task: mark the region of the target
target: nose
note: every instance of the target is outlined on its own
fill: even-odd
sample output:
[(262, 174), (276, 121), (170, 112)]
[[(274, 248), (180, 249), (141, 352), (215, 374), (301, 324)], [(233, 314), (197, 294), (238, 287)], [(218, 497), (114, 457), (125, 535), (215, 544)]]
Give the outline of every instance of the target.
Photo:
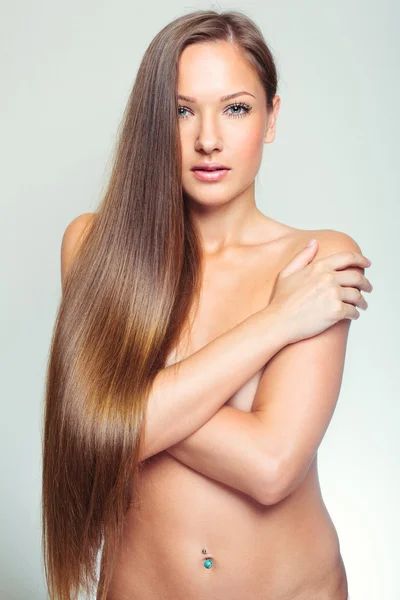
[(195, 151), (202, 151), (208, 154), (216, 150), (221, 151), (223, 146), (218, 124), (216, 118), (211, 115), (201, 116), (198, 133), (195, 143)]

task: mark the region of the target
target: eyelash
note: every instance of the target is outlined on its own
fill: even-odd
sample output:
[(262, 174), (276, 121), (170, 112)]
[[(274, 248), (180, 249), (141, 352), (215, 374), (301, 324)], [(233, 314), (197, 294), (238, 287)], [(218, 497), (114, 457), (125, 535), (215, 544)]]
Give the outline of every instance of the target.
[[(231, 108), (236, 107), (240, 107), (246, 110), (245, 111), (245, 112), (233, 114), (230, 115), (232, 118), (243, 117), (248, 115), (252, 109), (253, 108), (249, 105), (245, 103), (234, 103), (230, 105), (229, 105), (226, 110), (228, 110)], [(187, 107), (178, 105), (178, 112), (180, 108), (181, 109), (189, 110)], [(185, 119), (189, 117), (185, 116), (178, 115), (178, 119)]]

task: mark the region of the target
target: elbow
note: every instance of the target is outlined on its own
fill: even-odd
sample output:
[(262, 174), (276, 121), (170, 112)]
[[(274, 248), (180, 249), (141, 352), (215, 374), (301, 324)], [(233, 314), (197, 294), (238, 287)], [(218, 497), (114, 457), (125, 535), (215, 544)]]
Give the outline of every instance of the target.
[(266, 506), (272, 505), (276, 504), (284, 499), (297, 489), (303, 480), (306, 474), (293, 459), (290, 455), (286, 455), (275, 459), (274, 461), (270, 461), (268, 472), (264, 473), (263, 484), (259, 490), (259, 502)]
[(266, 506), (275, 504), (285, 497), (285, 492), (286, 486), (283, 480), (283, 469), (280, 461), (264, 461), (264, 467), (262, 475), (258, 477), (258, 481), (257, 492), (254, 496), (261, 504)]
[(305, 468), (299, 466), (298, 462), (295, 464), (293, 460), (287, 459), (286, 461), (280, 460), (275, 463), (274, 468), (269, 470), (269, 472), (264, 476), (262, 489), (259, 494), (259, 501), (264, 505), (272, 505), (278, 503), (291, 494), (302, 484), (307, 474), (310, 464)]

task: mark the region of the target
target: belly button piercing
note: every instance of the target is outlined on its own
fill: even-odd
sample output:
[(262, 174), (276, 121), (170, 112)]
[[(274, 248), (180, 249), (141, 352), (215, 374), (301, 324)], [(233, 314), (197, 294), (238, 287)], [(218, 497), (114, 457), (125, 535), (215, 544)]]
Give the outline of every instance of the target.
[[(212, 567), (213, 563), (211, 559), (210, 558), (206, 558), (203, 564), (204, 567), (208, 569)], [(202, 549), (202, 553), (205, 554), (207, 554), (207, 550), (206, 549)]]

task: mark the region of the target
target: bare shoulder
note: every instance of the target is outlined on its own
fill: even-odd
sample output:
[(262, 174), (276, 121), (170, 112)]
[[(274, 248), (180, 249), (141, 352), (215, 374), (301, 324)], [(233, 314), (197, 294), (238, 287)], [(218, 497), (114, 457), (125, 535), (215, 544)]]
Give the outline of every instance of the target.
[(88, 232), (90, 227), (94, 220), (96, 213), (85, 213), (73, 219), (67, 226), (63, 235), (61, 246), (61, 271), (62, 287), (64, 287), (67, 274), (73, 261), (73, 259), (80, 245)]
[(276, 243), (279, 251), (289, 255), (300, 251), (313, 238), (317, 239), (319, 243), (318, 254), (319, 257), (341, 251), (348, 251), (361, 252), (359, 245), (349, 234), (341, 231), (330, 229), (309, 230), (297, 228), (288, 225), (271, 218), (264, 215), (263, 224), (261, 228), (261, 235), (264, 241)]
[(363, 253), (357, 241), (347, 233), (340, 231), (331, 229), (311, 230), (305, 230), (297, 229), (292, 234), (294, 240), (297, 248), (296, 251), (300, 251), (312, 239), (316, 239), (319, 245), (318, 250), (314, 259), (322, 258), (338, 252), (350, 252)]
[[(353, 252), (359, 254), (363, 253), (358, 243), (352, 236), (345, 232), (331, 229), (306, 230), (292, 227), (279, 223), (279, 228), (276, 228), (274, 239), (278, 261), (279, 268), (288, 263), (297, 254), (304, 249), (311, 239), (316, 239), (318, 242), (318, 249), (312, 261), (315, 261), (340, 252)], [(358, 269), (362, 273), (364, 273), (364, 269), (353, 267)]]

